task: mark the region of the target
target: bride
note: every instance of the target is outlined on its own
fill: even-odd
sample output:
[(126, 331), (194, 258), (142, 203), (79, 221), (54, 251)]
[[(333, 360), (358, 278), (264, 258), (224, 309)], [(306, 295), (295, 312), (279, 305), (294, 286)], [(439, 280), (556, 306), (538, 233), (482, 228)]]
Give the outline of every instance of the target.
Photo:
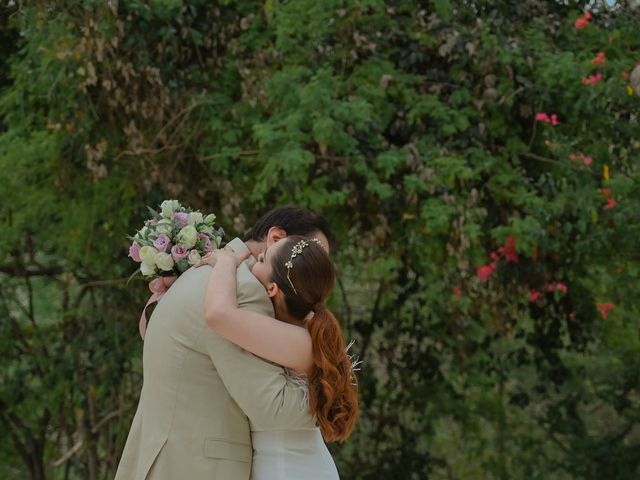
[(302, 406), (317, 425), (315, 429), (301, 428), (291, 425), (291, 429), (278, 431), (260, 431), (256, 425), (251, 425), (253, 449), (252, 480), (338, 479), (338, 472), (324, 442), (343, 441), (348, 437), (354, 426), (358, 411), (357, 389), (351, 360), (346, 350), (339, 323), (325, 304), (335, 282), (335, 267), (319, 240), (293, 236), (276, 242), (259, 256), (252, 272), (263, 285), (274, 306), (276, 319), (239, 308), (236, 299), (236, 268), (248, 255), (238, 255), (228, 248), (212, 251), (200, 263), (213, 265), (206, 290), (205, 313), (207, 324), (235, 344), (262, 358), (285, 367), (293, 381), (299, 382), (303, 388), (308, 388), (308, 403)]

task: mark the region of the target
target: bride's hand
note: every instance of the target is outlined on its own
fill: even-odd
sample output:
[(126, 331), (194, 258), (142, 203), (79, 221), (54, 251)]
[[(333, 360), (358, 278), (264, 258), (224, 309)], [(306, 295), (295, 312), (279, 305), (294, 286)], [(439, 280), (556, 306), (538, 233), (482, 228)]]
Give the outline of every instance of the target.
[(206, 265), (214, 266), (219, 259), (226, 258), (233, 259), (236, 266), (238, 266), (251, 255), (249, 251), (239, 254), (235, 252), (228, 246), (222, 249), (216, 249), (208, 253), (198, 262), (193, 266), (197, 268)]

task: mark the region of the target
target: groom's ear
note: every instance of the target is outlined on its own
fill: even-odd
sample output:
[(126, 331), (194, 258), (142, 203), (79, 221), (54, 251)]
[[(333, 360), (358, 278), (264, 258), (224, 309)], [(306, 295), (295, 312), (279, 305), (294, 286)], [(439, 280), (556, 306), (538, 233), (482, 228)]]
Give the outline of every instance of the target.
[(277, 242), (287, 237), (286, 231), (280, 227), (272, 226), (268, 231), (266, 240), (267, 244), (267, 248), (271, 246)]

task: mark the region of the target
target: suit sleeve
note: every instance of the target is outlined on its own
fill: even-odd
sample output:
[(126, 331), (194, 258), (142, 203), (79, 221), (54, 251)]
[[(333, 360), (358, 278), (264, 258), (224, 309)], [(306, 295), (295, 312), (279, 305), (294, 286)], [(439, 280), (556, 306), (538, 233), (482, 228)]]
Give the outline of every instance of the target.
[[(211, 329), (206, 327), (205, 338), (205, 346), (221, 378), (231, 397), (235, 400), (257, 430), (270, 430), (288, 428), (311, 428), (315, 426), (308, 409), (306, 391), (288, 377), (282, 367), (267, 362), (236, 346)], [(238, 272), (238, 303), (240, 307), (269, 316), (274, 316), (271, 304), (261, 284), (248, 272)]]

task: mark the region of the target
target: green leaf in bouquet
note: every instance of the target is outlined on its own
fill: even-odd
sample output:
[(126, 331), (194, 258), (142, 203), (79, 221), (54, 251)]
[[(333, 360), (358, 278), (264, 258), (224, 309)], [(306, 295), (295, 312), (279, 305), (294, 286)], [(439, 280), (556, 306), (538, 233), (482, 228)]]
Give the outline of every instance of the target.
[(152, 208), (147, 206), (147, 208), (150, 213), (153, 219), (154, 218), (160, 218), (161, 216), (161, 214)]
[(179, 273), (181, 274), (183, 273), (190, 268), (190, 266), (187, 259), (181, 259), (176, 262), (175, 266)]
[(187, 271), (190, 267), (189, 262), (186, 258), (182, 258), (176, 262), (176, 270), (177, 268), (179, 273), (183, 273)]

